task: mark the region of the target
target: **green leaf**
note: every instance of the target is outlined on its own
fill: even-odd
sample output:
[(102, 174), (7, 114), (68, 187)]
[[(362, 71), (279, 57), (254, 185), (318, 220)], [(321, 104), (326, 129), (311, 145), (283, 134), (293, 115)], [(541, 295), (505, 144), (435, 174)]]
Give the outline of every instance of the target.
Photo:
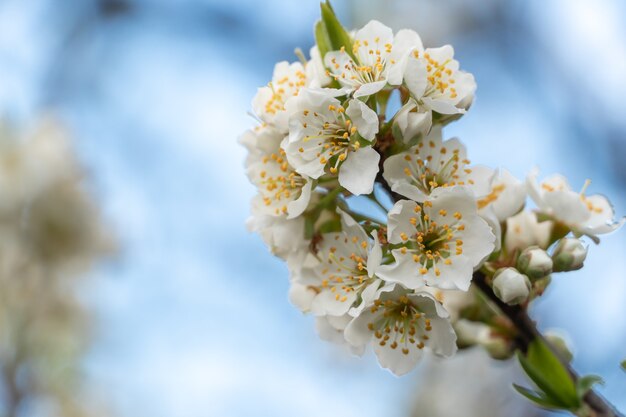
[(592, 388), (594, 384), (598, 383), (600, 384), (604, 384), (604, 380), (600, 376), (594, 375), (586, 375), (582, 377), (577, 381), (577, 391), (580, 398), (581, 398)]
[(514, 389), (519, 393), (531, 401), (540, 406), (545, 408), (552, 409), (560, 409), (563, 407), (549, 398), (548, 398), (542, 393), (534, 391), (516, 384), (513, 384)]
[(323, 21), (319, 20), (315, 25), (314, 30), (314, 34), (315, 38), (321, 57), (323, 58), (327, 52), (331, 51), (331, 45), (330, 40)]
[(343, 46), (348, 54), (354, 58), (352, 50), (352, 40), (348, 33), (339, 21), (332, 8), (332, 7), (328, 1), (320, 4), (322, 20), (328, 39), (330, 50), (340, 50)]
[(541, 340), (535, 340), (529, 346), (527, 356), (518, 355), (520, 363), (529, 377), (546, 395), (549, 398), (555, 402), (561, 404), (563, 408), (570, 409), (578, 408), (580, 403), (576, 387), (572, 379), (567, 370), (551, 350)]
[(626, 371), (626, 359), (622, 361), (620, 365), (623, 370)]

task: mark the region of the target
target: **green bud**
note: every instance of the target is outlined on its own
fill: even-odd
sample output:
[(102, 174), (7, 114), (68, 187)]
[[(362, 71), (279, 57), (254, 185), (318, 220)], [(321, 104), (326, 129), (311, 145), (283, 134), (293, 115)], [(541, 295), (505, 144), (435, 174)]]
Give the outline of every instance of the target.
[(517, 269), (532, 279), (538, 279), (547, 276), (552, 272), (553, 266), (553, 261), (546, 251), (538, 247), (534, 246), (525, 249), (520, 255), (517, 262)]
[(556, 272), (562, 272), (576, 270), (582, 268), (585, 259), (587, 255), (587, 249), (579, 239), (573, 238), (563, 238), (558, 243), (552, 256), (554, 264), (553, 270)]
[(493, 283), (493, 290), (496, 296), (505, 303), (512, 305), (519, 304), (527, 300), (530, 293), (531, 284), (529, 278), (514, 268), (508, 267), (510, 268), (502, 268), (495, 272)]

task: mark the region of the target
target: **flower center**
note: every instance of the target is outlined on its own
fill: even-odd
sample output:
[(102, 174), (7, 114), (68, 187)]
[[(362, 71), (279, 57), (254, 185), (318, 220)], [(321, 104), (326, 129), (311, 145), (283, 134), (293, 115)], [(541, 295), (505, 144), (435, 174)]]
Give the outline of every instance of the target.
[(258, 181), (265, 206), (276, 206), (275, 211), (276, 215), (287, 214), (287, 206), (284, 202), (289, 202), (298, 198), (305, 183), (304, 178), (290, 168), (286, 160), (284, 150), (280, 149), (277, 153), (273, 153), (264, 157), (262, 161), (267, 168), (260, 171)]
[[(351, 292), (359, 292), (366, 286), (372, 282), (374, 278), (369, 278), (366, 266), (367, 264), (367, 259), (366, 255), (353, 252), (349, 254), (338, 254), (335, 246), (329, 248), (326, 258), (326, 264), (322, 272), (323, 279), (321, 284), (322, 288), (327, 288), (334, 293), (337, 301), (345, 302), (347, 299), (347, 294)], [(344, 243), (352, 242), (356, 246), (360, 246), (365, 253), (369, 244), (365, 241), (361, 241), (356, 237), (349, 238), (345, 236)], [(340, 239), (339, 234), (335, 238)]]
[[(466, 159), (460, 160), (459, 153), (459, 149), (454, 149), (451, 153), (445, 146), (441, 145), (438, 151), (440, 154), (440, 158), (433, 158), (433, 152), (437, 152), (435, 142), (431, 141), (427, 144), (430, 149), (424, 149), (424, 142), (420, 142), (414, 151), (414, 155), (406, 154), (404, 158), (408, 165), (404, 169), (404, 173), (409, 179), (412, 184), (425, 194), (429, 194), (434, 189), (438, 187), (448, 187), (458, 185), (473, 185), (474, 181), (467, 176), (473, 171), (465, 167), (471, 162)], [(425, 158), (419, 155), (425, 153)]]
[[(452, 261), (451, 257), (453, 254), (460, 255), (463, 253), (463, 240), (455, 237), (456, 231), (463, 231), (465, 228), (464, 224), (457, 223), (463, 217), (459, 212), (455, 212), (452, 216), (455, 220), (451, 223), (446, 223), (440, 224), (432, 220), (428, 214), (423, 213), (422, 208), (418, 205), (416, 208), (416, 216), (409, 218), (410, 222), (415, 228), (415, 232), (410, 236), (405, 233), (401, 233), (400, 236), (403, 241), (400, 247), (401, 254), (412, 254), (413, 261), (421, 266), (419, 270), (420, 274), (425, 275), (430, 269), (434, 270), (436, 276), (440, 276), (441, 272), (438, 266), (441, 261), (446, 265), (451, 265)], [(443, 209), (438, 212), (441, 217), (447, 217), (448, 213)], [(430, 206), (428, 200), (423, 206)]]
[(387, 301), (376, 300), (374, 306), (371, 307), (371, 312), (376, 313), (382, 309), (383, 313), (373, 322), (368, 323), (368, 329), (373, 332), (381, 347), (388, 345), (391, 349), (401, 348), (403, 354), (408, 355), (410, 348), (414, 346), (419, 349), (423, 349), (429, 337), (427, 333), (432, 330), (430, 319), (426, 318), (419, 308), (413, 304), (409, 298), (405, 296), (401, 296), (398, 300), (385, 300)]

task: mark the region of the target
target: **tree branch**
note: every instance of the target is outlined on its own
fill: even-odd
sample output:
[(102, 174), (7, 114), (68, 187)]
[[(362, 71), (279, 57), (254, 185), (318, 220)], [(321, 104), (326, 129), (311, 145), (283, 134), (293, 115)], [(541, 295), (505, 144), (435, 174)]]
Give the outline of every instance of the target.
[[(565, 362), (538, 330), (535, 324), (527, 313), (526, 309), (519, 306), (511, 306), (501, 301), (494, 293), (487, 281), (485, 276), (482, 272), (478, 271), (473, 274), (473, 282), (502, 312), (513, 324), (518, 332), (514, 341), (519, 349), (525, 353), (528, 349), (529, 344), (535, 339), (539, 339), (549, 347), (561, 361), (576, 382), (579, 377), (566, 360)], [(591, 417), (624, 417), (621, 413), (614, 408), (611, 404), (593, 390), (589, 390), (583, 399), (585, 403), (590, 409), (592, 413)]]

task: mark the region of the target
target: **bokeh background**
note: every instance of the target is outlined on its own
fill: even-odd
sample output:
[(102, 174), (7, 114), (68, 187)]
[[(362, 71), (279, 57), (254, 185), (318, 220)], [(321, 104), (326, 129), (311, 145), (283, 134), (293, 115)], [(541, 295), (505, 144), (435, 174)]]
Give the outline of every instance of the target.
[[(260, 239), (244, 230), (253, 190), (244, 176), (244, 150), (237, 143), (238, 134), (255, 123), (247, 112), (256, 89), (269, 81), (275, 61), (295, 60), (294, 47), (306, 50), (313, 44), (312, 27), (319, 14), (316, 0), (0, 0), (0, 113), (18, 126), (28, 126), (51, 114), (69, 129), (78, 158), (87, 171), (86, 181), (116, 242), (119, 253), (88, 273), (80, 289), (81, 299), (91, 312), (91, 341), (82, 361), (83, 388), (107, 403), (107, 415), (141, 417), (265, 416), (395, 416), (426, 415), (413, 406), (422, 386), (437, 381), (447, 387), (425, 398), (450, 405), (446, 415), (471, 415), (456, 405), (458, 394), (482, 381), (493, 386), (478, 393), (483, 398), (500, 398), (489, 374), (467, 367), (445, 380), (430, 363), (409, 377), (397, 378), (380, 369), (372, 357), (354, 358), (317, 338), (311, 317), (304, 317), (287, 302), (288, 278), (284, 264), (270, 255)], [(468, 115), (448, 128), (445, 135), (458, 135), (467, 144), (472, 162), (509, 169), (520, 178), (535, 164), (546, 174), (561, 172), (577, 187), (592, 177), (590, 192), (609, 195), (618, 214), (626, 214), (626, 112), (626, 3), (620, 0), (489, 0), (468, 2), (459, 0), (336, 0), (333, 5), (347, 27), (359, 27), (374, 17), (397, 29), (408, 27), (418, 30), (428, 47), (452, 43), (462, 67), (475, 75), (478, 84), (477, 99)], [(585, 269), (560, 276), (532, 312), (542, 329), (558, 328), (567, 334), (575, 351), (574, 366), (582, 373), (601, 373), (607, 382), (600, 392), (626, 410), (626, 374), (618, 366), (626, 356), (626, 232), (603, 237), (601, 247), (591, 247)], [(46, 415), (25, 404), (18, 411), (22, 417)], [(495, 384), (508, 390), (510, 376)], [(481, 416), (512, 415), (483, 410)]]

